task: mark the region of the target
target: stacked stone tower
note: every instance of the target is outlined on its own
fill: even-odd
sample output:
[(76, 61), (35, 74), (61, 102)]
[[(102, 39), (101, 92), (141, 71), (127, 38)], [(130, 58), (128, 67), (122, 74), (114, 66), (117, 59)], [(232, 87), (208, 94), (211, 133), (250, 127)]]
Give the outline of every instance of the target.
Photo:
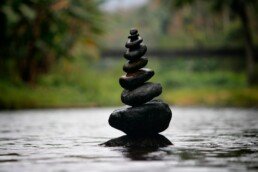
[(137, 29), (131, 29), (128, 38), (130, 39), (126, 42), (125, 46), (127, 49), (123, 56), (129, 61), (123, 66), (123, 71), (127, 74), (122, 76), (118, 79), (120, 84), (124, 89), (121, 95), (121, 99), (124, 104), (131, 106), (116, 110), (111, 114), (109, 120), (109, 124), (113, 127), (124, 132), (130, 136), (150, 136), (155, 135), (165, 130), (169, 125), (172, 115), (171, 111), (168, 105), (160, 100), (152, 100), (158, 96), (162, 93), (162, 89), (161, 85), (157, 83), (146, 82), (153, 77), (154, 71), (147, 68), (143, 68), (148, 64), (148, 59), (144, 56), (147, 50), (147, 46), (142, 43), (143, 39), (139, 35)]

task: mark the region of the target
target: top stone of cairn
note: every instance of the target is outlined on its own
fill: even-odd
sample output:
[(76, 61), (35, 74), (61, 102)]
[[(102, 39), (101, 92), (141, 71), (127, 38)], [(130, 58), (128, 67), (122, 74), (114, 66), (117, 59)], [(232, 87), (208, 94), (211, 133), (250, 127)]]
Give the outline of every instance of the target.
[(128, 36), (129, 40), (126, 42), (125, 47), (128, 48), (124, 54), (124, 57), (128, 60), (133, 60), (131, 61), (137, 60), (141, 57), (146, 53), (147, 49), (146, 45), (142, 44), (143, 40), (140, 36), (139, 37), (138, 30), (133, 28), (130, 31), (130, 35)]
[(134, 28), (133, 27), (130, 31), (130, 35), (134, 35), (138, 34), (138, 30)]

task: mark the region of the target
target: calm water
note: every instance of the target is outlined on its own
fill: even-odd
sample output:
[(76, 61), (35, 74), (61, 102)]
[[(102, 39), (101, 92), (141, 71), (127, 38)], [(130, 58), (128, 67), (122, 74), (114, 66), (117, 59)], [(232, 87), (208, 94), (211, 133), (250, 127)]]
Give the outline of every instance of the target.
[(172, 108), (173, 116), (169, 129), (162, 133), (165, 136), (175, 145), (169, 147), (152, 150), (137, 150), (120, 147), (110, 148), (99, 146), (98, 144), (124, 134), (110, 127), (107, 122), (109, 115), (113, 110), (113, 108), (103, 109), (85, 109), (63, 110), (43, 110), (4, 112), (0, 112), (0, 171), (113, 171), (144, 171), (148, 172), (157, 171), (202, 171), (258, 171), (258, 110), (227, 109), (185, 108)]

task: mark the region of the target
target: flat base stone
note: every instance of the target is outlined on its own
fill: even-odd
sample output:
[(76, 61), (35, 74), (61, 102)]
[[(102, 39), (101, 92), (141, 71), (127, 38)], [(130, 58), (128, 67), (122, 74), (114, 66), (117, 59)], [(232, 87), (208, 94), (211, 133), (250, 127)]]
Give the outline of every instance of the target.
[(100, 145), (108, 147), (124, 147), (143, 148), (155, 148), (164, 147), (168, 146), (173, 145), (165, 136), (158, 134), (157, 135), (146, 137), (131, 137), (126, 135), (116, 138), (110, 140), (104, 143), (100, 144)]
[(110, 126), (122, 131), (128, 135), (135, 136), (146, 136), (155, 135), (163, 131), (168, 128), (170, 121), (172, 117), (172, 113), (168, 105), (160, 100), (153, 100), (149, 102), (140, 106), (131, 107), (127, 107), (116, 110), (111, 114), (109, 118), (109, 122)]

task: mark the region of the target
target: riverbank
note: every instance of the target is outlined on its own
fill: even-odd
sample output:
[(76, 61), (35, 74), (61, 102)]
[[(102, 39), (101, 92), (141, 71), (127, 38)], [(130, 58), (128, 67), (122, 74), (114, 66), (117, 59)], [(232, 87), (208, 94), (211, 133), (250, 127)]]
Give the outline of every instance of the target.
[[(47, 108), (88, 107), (117, 106), (121, 106), (120, 95), (123, 89), (119, 86), (118, 79), (123, 73), (122, 66), (125, 60), (109, 59), (88, 62), (79, 58), (72, 61), (67, 60), (62, 60), (50, 73), (40, 77), (36, 83), (32, 85), (28, 85), (15, 80), (10, 81), (5, 79), (0, 79), (0, 105), (1, 109)], [(152, 81), (161, 83), (163, 87), (162, 99), (172, 105), (185, 106), (201, 106), (224, 107), (258, 107), (258, 87), (248, 87), (246, 83), (245, 70), (241, 70), (241, 64), (232, 64), (225, 61), (222, 63), (215, 59), (204, 60), (206, 59), (173, 60), (175, 61), (151, 59), (149, 62), (148, 67), (154, 70), (156, 73)]]

